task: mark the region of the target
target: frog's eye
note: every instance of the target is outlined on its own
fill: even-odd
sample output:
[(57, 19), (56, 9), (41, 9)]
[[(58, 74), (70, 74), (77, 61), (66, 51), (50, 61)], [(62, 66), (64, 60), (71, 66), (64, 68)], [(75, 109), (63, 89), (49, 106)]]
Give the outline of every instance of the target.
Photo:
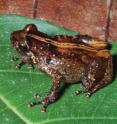
[(28, 31), (34, 32), (38, 30), (36, 26), (37, 25), (31, 24), (29, 24), (25, 26), (24, 31), (26, 32), (30, 32)]

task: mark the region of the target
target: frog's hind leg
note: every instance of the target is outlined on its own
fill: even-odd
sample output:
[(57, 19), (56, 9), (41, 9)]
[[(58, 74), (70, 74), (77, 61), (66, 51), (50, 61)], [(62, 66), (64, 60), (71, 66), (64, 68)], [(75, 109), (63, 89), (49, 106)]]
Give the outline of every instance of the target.
[(108, 50), (102, 50), (100, 51), (96, 54), (96, 55), (94, 59), (91, 63), (87, 68), (84, 73), (82, 81), (83, 89), (84, 87), (84, 92), (85, 92), (89, 95), (93, 94), (95, 92), (106, 85), (111, 82), (113, 75), (112, 57), (111, 56)]
[(44, 98), (42, 98), (37, 102), (31, 102), (30, 101), (29, 106), (32, 107), (36, 105), (42, 104), (43, 107), (42, 108), (41, 112), (46, 112), (46, 107), (47, 109), (48, 105), (56, 101), (59, 97), (59, 96), (61, 89), (60, 87), (62, 82), (64, 82), (64, 78), (62, 77), (60, 73), (55, 70), (52, 70), (51, 72), (53, 76), (53, 82), (51, 88), (51, 89)]

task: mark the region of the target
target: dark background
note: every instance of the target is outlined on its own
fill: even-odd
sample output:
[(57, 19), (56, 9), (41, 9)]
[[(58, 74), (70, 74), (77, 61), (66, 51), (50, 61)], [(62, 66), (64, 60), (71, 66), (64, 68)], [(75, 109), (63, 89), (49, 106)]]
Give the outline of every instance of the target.
[(66, 27), (75, 31), (80, 31), (82, 35), (83, 34), (87, 34), (96, 37), (100, 37), (98, 38), (110, 41), (117, 41), (117, 0), (0, 0), (0, 14), (14, 14), (21, 15), (33, 18), (40, 18)]

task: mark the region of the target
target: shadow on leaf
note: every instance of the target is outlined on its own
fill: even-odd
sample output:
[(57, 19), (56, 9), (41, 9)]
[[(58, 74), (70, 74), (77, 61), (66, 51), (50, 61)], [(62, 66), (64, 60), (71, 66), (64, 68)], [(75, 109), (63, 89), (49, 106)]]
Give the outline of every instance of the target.
[(115, 55), (117, 54), (113, 55), (113, 81), (116, 79), (117, 75), (117, 55)]

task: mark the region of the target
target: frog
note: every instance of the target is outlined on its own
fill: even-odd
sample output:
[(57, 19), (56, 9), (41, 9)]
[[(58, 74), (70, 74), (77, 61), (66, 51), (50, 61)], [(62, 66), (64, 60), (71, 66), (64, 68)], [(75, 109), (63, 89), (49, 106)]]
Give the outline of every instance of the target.
[(32, 66), (35, 66), (42, 71), (52, 77), (52, 84), (50, 90), (45, 96), (43, 99), (39, 97), (38, 98), (38, 102), (30, 102), (30, 107), (41, 104), (42, 106), (41, 112), (46, 112), (47, 107), (58, 100), (61, 92), (61, 85), (66, 84), (73, 84), (81, 82), (81, 91), (89, 96), (90, 96), (97, 91), (112, 82), (113, 76), (113, 69), (112, 56), (109, 49), (108, 48), (109, 43), (106, 41), (87, 35), (78, 34), (73, 36), (67, 35), (57, 35), (53, 36), (47, 35), (47, 34), (40, 31), (39, 30), (35, 24), (27, 24), (23, 29), (12, 32), (10, 38), (12, 47), (16, 50), (19, 55), (20, 63), (16, 65), (16, 68), (20, 69), (24, 64), (28, 64)]

